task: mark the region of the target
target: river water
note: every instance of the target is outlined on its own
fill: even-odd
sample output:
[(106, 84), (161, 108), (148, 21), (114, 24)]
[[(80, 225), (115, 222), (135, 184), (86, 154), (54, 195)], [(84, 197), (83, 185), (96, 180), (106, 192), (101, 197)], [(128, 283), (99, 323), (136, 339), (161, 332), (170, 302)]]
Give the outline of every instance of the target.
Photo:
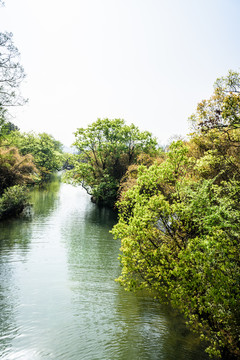
[(112, 238), (109, 231), (116, 221), (116, 216), (108, 209), (100, 209), (90, 202), (89, 196), (81, 188), (61, 183), (56, 180), (49, 185), (47, 189), (33, 191), (32, 196), (34, 212), (32, 216), (9, 220), (0, 223), (0, 360), (7, 360), (141, 360), (204, 360), (209, 359), (194, 336), (187, 331), (181, 318), (155, 300), (144, 295), (125, 292), (119, 284), (113, 280), (121, 273), (118, 258), (120, 243)]

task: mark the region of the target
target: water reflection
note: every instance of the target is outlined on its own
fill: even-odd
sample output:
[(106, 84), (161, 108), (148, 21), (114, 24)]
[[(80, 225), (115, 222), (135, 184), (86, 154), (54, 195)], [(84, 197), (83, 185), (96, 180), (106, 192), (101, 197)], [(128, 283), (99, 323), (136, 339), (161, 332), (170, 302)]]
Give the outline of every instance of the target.
[(16, 321), (17, 310), (20, 305), (18, 295), (19, 291), (18, 276), (18, 270), (26, 261), (30, 245), (30, 241), (32, 233), (31, 228), (31, 224), (29, 221), (20, 219), (11, 219), (0, 222), (0, 357), (4, 358), (5, 353), (8, 354), (13, 339), (19, 336), (19, 330)]
[(200, 350), (195, 340), (186, 330), (181, 319), (171, 313), (157, 302), (142, 293), (137, 295), (125, 292), (114, 280), (119, 276), (120, 268), (118, 258), (120, 243), (114, 240), (109, 232), (116, 220), (116, 215), (104, 208), (97, 208), (90, 200), (83, 190), (64, 184), (60, 185), (57, 181), (49, 188), (33, 192), (34, 214), (32, 220), (18, 220), (1, 224), (0, 247), (0, 358), (4, 360), (16, 359), (27, 360), (80, 360), (150, 360), (155, 359), (170, 360), (183, 358), (204, 360), (208, 357)]
[(44, 185), (39, 188), (34, 188), (32, 192), (31, 193), (31, 201), (33, 204), (33, 210), (35, 219), (35, 221), (37, 217), (45, 217), (49, 215), (58, 205), (60, 185), (61, 185), (61, 179), (60, 175), (56, 174), (52, 176), (52, 181), (49, 183), (44, 184)]
[[(22, 325), (19, 321), (20, 312), (27, 314), (29, 309), (28, 304), (23, 302), (22, 295), (24, 291), (23, 287), (28, 283), (32, 275), (33, 269), (29, 268), (27, 264), (32, 245), (32, 240), (37, 233), (34, 227), (34, 223), (39, 215), (46, 218), (54, 208), (60, 185), (59, 177), (55, 177), (54, 181), (46, 187), (39, 190), (34, 189), (31, 193), (32, 201), (34, 205), (35, 218), (27, 217), (7, 219), (0, 222), (0, 355), (1, 359), (27, 359), (27, 355), (25, 350), (18, 351), (14, 348), (14, 354), (11, 355), (11, 349), (17, 338), (19, 343), (25, 337)], [(27, 351), (29, 355), (32, 360), (33, 351)], [(30, 333), (31, 329), (32, 318), (28, 325)], [(33, 289), (30, 285), (28, 299)], [(23, 315), (25, 322), (30, 317)]]
[(188, 332), (181, 318), (169, 312), (169, 308), (163, 307), (156, 301), (143, 294), (127, 293), (113, 280), (119, 276), (120, 268), (117, 259), (119, 252), (120, 243), (113, 240), (109, 232), (116, 220), (116, 215), (107, 209), (97, 207), (89, 202), (89, 198), (79, 193), (79, 200), (73, 208), (71, 214), (62, 225), (62, 239), (66, 245), (68, 267), (72, 293), (72, 305), (75, 318), (75, 339), (79, 346), (78, 354), (85, 359), (111, 359), (128, 360), (137, 359), (146, 360), (156, 359), (171, 360), (188, 358), (189, 360), (197, 358), (201, 360), (208, 358), (204, 352), (200, 350), (198, 340)]

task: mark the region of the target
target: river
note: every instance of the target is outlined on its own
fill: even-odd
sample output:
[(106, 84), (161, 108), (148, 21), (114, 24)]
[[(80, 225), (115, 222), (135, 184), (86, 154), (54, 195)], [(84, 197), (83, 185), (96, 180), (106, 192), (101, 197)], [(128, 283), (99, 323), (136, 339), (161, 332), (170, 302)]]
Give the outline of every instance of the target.
[(200, 346), (197, 338), (187, 331), (181, 318), (155, 300), (143, 294), (127, 293), (115, 280), (121, 271), (118, 259), (120, 243), (113, 239), (109, 231), (116, 222), (116, 216), (109, 210), (104, 208), (100, 209), (90, 201), (89, 197), (82, 188), (60, 183), (57, 178), (45, 190), (34, 190), (32, 194), (33, 208), (34, 212), (31, 217), (7, 220), (0, 223), (0, 360), (165, 360), (204, 360), (209, 359)]

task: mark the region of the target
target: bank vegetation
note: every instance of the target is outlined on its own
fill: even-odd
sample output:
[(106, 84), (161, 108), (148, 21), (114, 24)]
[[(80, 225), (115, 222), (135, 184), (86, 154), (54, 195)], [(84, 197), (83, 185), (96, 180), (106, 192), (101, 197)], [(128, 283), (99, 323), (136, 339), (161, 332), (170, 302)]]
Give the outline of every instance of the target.
[(118, 280), (127, 290), (147, 289), (163, 302), (169, 303), (185, 316), (187, 325), (206, 343), (206, 350), (213, 358), (230, 359), (240, 359), (240, 353), (240, 248), (239, 244), (240, 210), (240, 75), (230, 70), (226, 77), (217, 79), (212, 96), (198, 104), (196, 111), (190, 118), (192, 132), (187, 139), (174, 141), (163, 150), (157, 146), (157, 140), (148, 132), (141, 132), (133, 125), (128, 125), (121, 119), (99, 119), (85, 129), (79, 128), (76, 132), (75, 146), (79, 152), (71, 158), (72, 169), (66, 173), (66, 180), (83, 186), (97, 204), (110, 206), (118, 210), (119, 218), (112, 231), (115, 237), (121, 240), (121, 257), (122, 273)]
[(28, 186), (41, 184), (49, 179), (52, 173), (62, 168), (65, 161), (65, 181), (84, 187), (98, 206), (108, 206), (118, 211), (119, 219), (112, 231), (115, 237), (121, 239), (121, 257), (122, 273), (118, 280), (127, 290), (147, 289), (163, 302), (169, 303), (184, 315), (188, 326), (207, 343), (206, 350), (213, 358), (240, 359), (240, 248), (239, 243), (240, 211), (240, 77), (238, 73), (231, 71), (225, 77), (217, 79), (212, 96), (198, 104), (196, 111), (190, 118), (192, 132), (187, 139), (174, 141), (164, 149), (158, 146), (156, 138), (147, 131), (141, 131), (133, 124), (129, 125), (122, 119), (99, 119), (85, 128), (77, 128), (74, 143), (77, 154), (64, 156), (61, 143), (48, 134), (22, 133), (9, 119), (9, 108), (22, 105), (27, 101), (20, 96), (19, 85), (26, 75), (18, 60), (19, 54), (12, 40), (12, 33), (0, 33), (0, 220), (20, 213), (28, 202)]

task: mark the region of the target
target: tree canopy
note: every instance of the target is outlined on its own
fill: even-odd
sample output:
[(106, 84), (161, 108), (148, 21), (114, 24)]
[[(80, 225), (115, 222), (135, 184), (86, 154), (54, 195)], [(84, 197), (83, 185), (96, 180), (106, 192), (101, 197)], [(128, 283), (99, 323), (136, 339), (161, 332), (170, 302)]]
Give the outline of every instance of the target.
[(214, 85), (214, 92), (210, 99), (203, 100), (198, 104), (196, 113), (191, 116), (190, 119), (195, 129), (203, 131), (207, 131), (211, 129), (218, 129), (229, 133), (229, 131), (240, 127), (240, 74), (233, 71), (229, 71), (228, 75), (217, 79)]
[(137, 157), (142, 153), (150, 154), (156, 152), (157, 143), (156, 139), (152, 137), (151, 133), (145, 131), (141, 132), (134, 124), (128, 125), (121, 119), (105, 119), (99, 119), (95, 122), (89, 125), (86, 129), (82, 128), (77, 129), (75, 133), (76, 140), (73, 145), (78, 149), (78, 155), (73, 156), (73, 161), (74, 169), (67, 172), (66, 178), (75, 183), (83, 186), (93, 197), (97, 203), (111, 206), (115, 203), (121, 178), (125, 173), (129, 165), (137, 161)]
[(139, 166), (137, 182), (125, 194), (118, 205), (119, 211), (119, 220), (113, 231), (115, 237), (121, 239), (121, 254), (122, 274), (119, 279), (120, 283), (127, 289), (147, 288), (163, 301), (169, 302), (186, 316), (189, 326), (196, 331), (209, 343), (208, 352), (215, 356), (226, 355), (228, 350), (235, 355), (239, 353), (239, 304), (240, 298), (239, 237), (240, 215), (239, 198), (240, 183), (234, 180), (217, 185), (214, 179), (202, 179), (195, 166), (196, 162), (190, 157), (188, 147), (179, 141), (171, 144), (167, 157), (161, 164), (154, 164), (149, 167)]
[[(27, 201), (27, 189), (24, 185), (42, 182), (48, 179), (51, 173), (62, 168), (62, 144), (50, 135), (45, 133), (36, 135), (32, 133), (24, 134), (20, 133), (18, 127), (8, 120), (11, 107), (23, 105), (26, 101), (21, 95), (20, 90), (20, 85), (25, 77), (25, 72), (19, 60), (20, 54), (13, 42), (13, 34), (10, 32), (0, 32), (0, 219), (20, 212)], [(0, 6), (4, 6), (4, 2), (0, 0)]]
[(148, 164), (131, 166), (122, 181), (120, 198), (117, 204), (119, 215), (118, 223), (113, 229), (114, 236), (121, 239), (121, 257), (122, 273), (118, 280), (128, 290), (147, 289), (160, 299), (169, 303), (183, 313), (190, 328), (198, 333), (208, 344), (207, 350), (210, 355), (224, 359), (238, 359), (240, 355), (239, 335), (240, 331), (240, 313), (239, 309), (240, 297), (240, 245), (239, 238), (240, 216), (239, 198), (240, 194), (240, 146), (239, 90), (240, 78), (238, 73), (229, 72), (227, 76), (217, 79), (213, 96), (201, 102), (192, 118), (196, 132), (192, 134), (189, 140), (172, 142), (165, 154)]
[(7, 142), (6, 140), (6, 145), (13, 145), (17, 147), (22, 155), (25, 156), (30, 154), (33, 158), (33, 161), (38, 170), (40, 176), (40, 180), (43, 181), (47, 179), (52, 172), (56, 171), (61, 169), (63, 164), (62, 151), (62, 144), (58, 141), (52, 136), (46, 133), (41, 133), (37, 134), (33, 133), (21, 133), (18, 131), (14, 131), (9, 134)]

